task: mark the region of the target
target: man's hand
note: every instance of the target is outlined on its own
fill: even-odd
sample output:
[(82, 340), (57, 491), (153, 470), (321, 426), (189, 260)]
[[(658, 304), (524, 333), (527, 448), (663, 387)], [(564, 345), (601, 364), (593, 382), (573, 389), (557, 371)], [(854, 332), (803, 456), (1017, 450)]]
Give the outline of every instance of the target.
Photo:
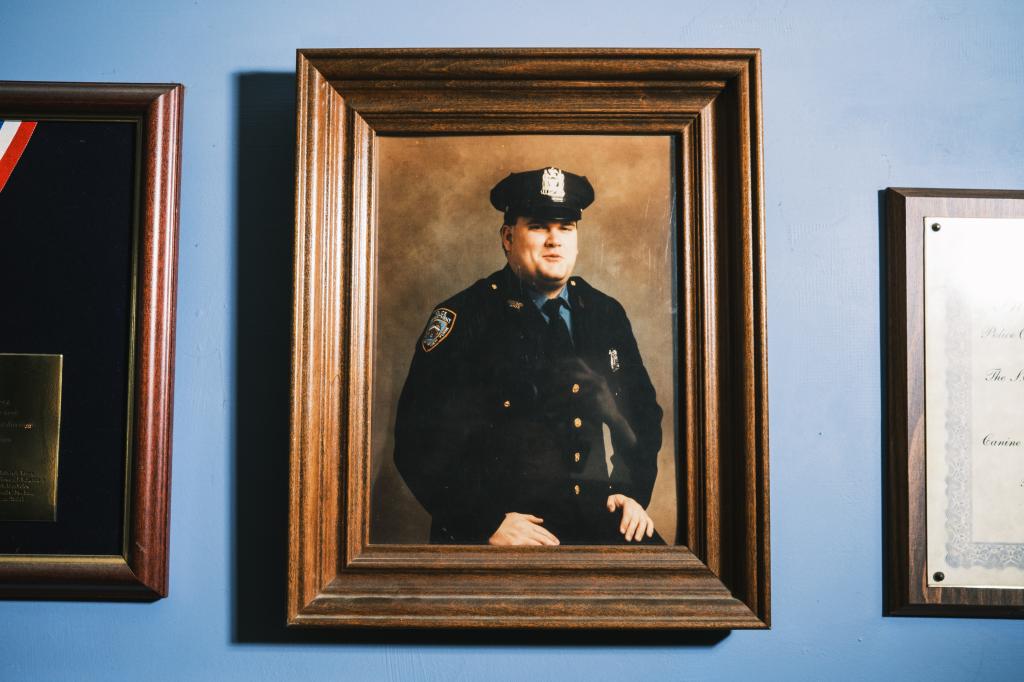
[(559, 540), (550, 532), (542, 526), (543, 519), (529, 514), (511, 512), (506, 514), (504, 519), (499, 527), (489, 539), (489, 544), (503, 546), (532, 545), (544, 545), (555, 546), (560, 544)]
[(620, 508), (623, 510), (620, 525), (620, 532), (624, 534), (626, 541), (640, 541), (646, 533), (647, 538), (653, 537), (654, 529), (654, 522), (641, 505), (633, 499), (621, 494), (612, 494), (607, 499), (607, 507), (610, 513)]

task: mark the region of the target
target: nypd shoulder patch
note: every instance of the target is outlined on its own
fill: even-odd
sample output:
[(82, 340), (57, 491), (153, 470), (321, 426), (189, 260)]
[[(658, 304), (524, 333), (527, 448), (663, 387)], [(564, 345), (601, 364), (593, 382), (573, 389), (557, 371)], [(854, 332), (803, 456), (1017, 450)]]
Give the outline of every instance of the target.
[(427, 325), (426, 329), (421, 340), (421, 347), (426, 352), (430, 352), (448, 337), (454, 327), (456, 316), (456, 312), (446, 308), (441, 307), (434, 310)]

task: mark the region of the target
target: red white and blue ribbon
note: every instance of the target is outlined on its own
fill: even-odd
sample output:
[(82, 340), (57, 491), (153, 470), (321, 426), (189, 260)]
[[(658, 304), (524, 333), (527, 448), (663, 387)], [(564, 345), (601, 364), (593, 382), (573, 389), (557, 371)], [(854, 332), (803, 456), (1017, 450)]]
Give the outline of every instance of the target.
[(29, 141), (36, 127), (36, 122), (8, 120), (0, 120), (0, 191), (2, 191)]

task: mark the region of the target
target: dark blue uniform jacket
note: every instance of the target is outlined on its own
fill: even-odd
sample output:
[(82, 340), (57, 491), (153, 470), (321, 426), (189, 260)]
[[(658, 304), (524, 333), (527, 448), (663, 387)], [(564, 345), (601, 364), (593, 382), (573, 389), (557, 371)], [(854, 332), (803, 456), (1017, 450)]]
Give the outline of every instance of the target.
[(576, 357), (606, 379), (617, 405), (637, 437), (629, 448), (611, 433), (613, 470), (609, 476), (601, 419), (596, 415), (589, 385), (577, 382), (565, 369), (565, 360), (550, 362), (545, 353), (546, 322), (508, 266), (439, 304), (417, 348), (397, 407), (394, 462), (412, 492), (432, 517), (432, 543), (485, 544), (509, 511), (542, 516), (545, 526), (564, 544), (613, 544), (623, 541), (618, 526), (622, 510), (610, 513), (605, 506), (608, 494), (621, 492), (647, 507), (656, 476), (662, 413), (624, 310), (618, 302), (575, 276), (568, 282)]

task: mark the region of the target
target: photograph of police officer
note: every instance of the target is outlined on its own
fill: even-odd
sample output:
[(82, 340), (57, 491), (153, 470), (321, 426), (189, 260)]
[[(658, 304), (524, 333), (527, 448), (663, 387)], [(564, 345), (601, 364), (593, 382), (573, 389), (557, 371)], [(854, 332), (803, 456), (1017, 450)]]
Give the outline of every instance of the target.
[(586, 177), (556, 166), (510, 173), (493, 186), (489, 199), (502, 218), (497, 233), (505, 266), (434, 306), (424, 327), (398, 401), (394, 429), (394, 463), (405, 484), (429, 515), (431, 543), (508, 545), (627, 544), (664, 544), (647, 509), (657, 476), (663, 413), (623, 305), (574, 272), (586, 225), (583, 213), (601, 196)]

